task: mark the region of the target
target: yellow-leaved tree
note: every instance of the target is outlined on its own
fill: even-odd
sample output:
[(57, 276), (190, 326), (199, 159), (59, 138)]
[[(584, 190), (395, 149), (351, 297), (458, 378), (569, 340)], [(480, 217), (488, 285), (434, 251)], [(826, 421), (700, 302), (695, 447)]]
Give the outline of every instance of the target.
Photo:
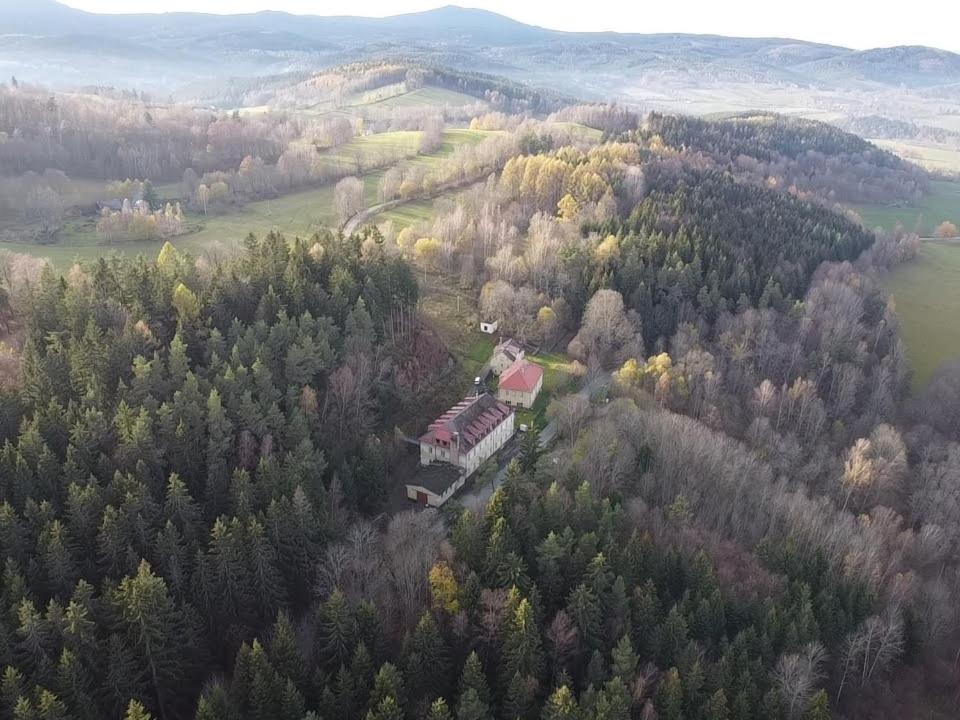
[(452, 569), (446, 561), (440, 561), (431, 568), (428, 578), (434, 605), (451, 614), (457, 613), (460, 607), (459, 600), (460, 588)]

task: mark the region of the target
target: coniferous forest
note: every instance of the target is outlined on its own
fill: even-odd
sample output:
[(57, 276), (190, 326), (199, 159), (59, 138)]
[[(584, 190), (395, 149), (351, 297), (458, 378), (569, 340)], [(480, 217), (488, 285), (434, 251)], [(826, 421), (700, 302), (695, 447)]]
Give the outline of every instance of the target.
[[(434, 520), (404, 512), (390, 519), (382, 540), (367, 519), (383, 504), (384, 452), (365, 433), (390, 398), (390, 377), (381, 353), (390, 353), (390, 313), (415, 301), (417, 288), (404, 261), (387, 258), (374, 240), (323, 238), (291, 245), (275, 235), (247, 241), (242, 255), (205, 277), (169, 245), (156, 261), (104, 260), (67, 278), (45, 272), (31, 300), (22, 389), (3, 396), (2, 517), (3, 590), (0, 630), (3, 717), (16, 718), (271, 718), (346, 718), (631, 717), (631, 707), (656, 707), (663, 718), (780, 717), (780, 697), (771, 692), (773, 663), (783, 652), (824, 653), (871, 612), (873, 599), (865, 587), (841, 577), (818, 558), (800, 559), (789, 544), (770, 544), (761, 557), (789, 583), (775, 599), (724, 593), (706, 554), (683, 550), (667, 525), (662, 543), (633, 526), (621, 493), (597, 497), (585, 481), (538, 470), (536, 448), (528, 446), (484, 514), (450, 516), (451, 548)], [(826, 699), (817, 695), (805, 704), (814, 718)], [(652, 451), (638, 448), (641, 464)]]

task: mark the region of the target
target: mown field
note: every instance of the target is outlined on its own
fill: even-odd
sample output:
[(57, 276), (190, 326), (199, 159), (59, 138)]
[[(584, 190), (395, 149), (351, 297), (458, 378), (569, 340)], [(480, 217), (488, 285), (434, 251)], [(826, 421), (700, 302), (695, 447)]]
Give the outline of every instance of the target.
[(863, 220), (866, 226), (871, 228), (880, 227), (886, 230), (892, 230), (899, 221), (907, 231), (916, 231), (925, 238), (932, 235), (937, 225), (946, 220), (952, 221), (960, 227), (960, 182), (944, 181), (933, 181), (931, 185), (931, 192), (919, 202), (911, 205), (886, 206), (866, 205), (853, 206)]
[(915, 261), (901, 265), (887, 277), (886, 285), (894, 299), (897, 314), (901, 322), (901, 331), (914, 372), (914, 389), (923, 388), (940, 364), (960, 356), (960, 243), (944, 243), (928, 241), (924, 243), (919, 256)]
[(394, 230), (398, 231), (409, 226), (431, 221), (433, 217), (433, 201), (424, 200), (406, 203), (390, 210), (385, 211), (374, 216), (371, 221), (378, 225), (389, 221), (393, 223)]

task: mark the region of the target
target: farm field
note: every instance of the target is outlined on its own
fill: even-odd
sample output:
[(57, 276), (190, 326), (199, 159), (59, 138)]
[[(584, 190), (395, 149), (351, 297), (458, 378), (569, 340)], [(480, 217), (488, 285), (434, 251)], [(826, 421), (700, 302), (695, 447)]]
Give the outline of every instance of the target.
[(924, 244), (916, 261), (901, 265), (888, 276), (885, 285), (894, 298), (897, 313), (901, 323), (901, 331), (914, 372), (914, 390), (924, 387), (941, 363), (960, 357), (960, 324), (956, 321), (960, 314), (960, 244), (928, 241)]
[(869, 141), (880, 147), (890, 151), (929, 170), (951, 173), (960, 172), (960, 149), (949, 148), (933, 145), (899, 140), (877, 139), (872, 139)]
[(398, 232), (404, 228), (423, 222), (429, 222), (433, 216), (433, 201), (423, 200), (405, 203), (393, 209), (384, 211), (371, 218), (371, 222), (379, 225), (389, 221), (393, 223), (394, 230)]
[[(276, 199), (253, 202), (231, 213), (206, 217), (190, 214), (188, 221), (198, 229), (170, 240), (180, 250), (199, 257), (205, 252), (228, 252), (251, 231), (258, 236), (276, 229), (291, 238), (297, 235), (308, 235), (320, 228), (334, 223), (332, 203), (333, 185), (326, 185), (319, 188), (293, 193)], [(160, 249), (165, 241), (126, 242), (109, 245), (99, 243), (92, 219), (67, 222), (61, 234), (62, 240), (56, 244), (42, 245), (19, 243), (0, 243), (0, 249), (46, 257), (59, 269), (64, 269), (77, 260), (88, 260), (115, 252), (127, 255), (142, 254), (153, 257)]]
[(931, 192), (918, 203), (913, 205), (895, 206), (857, 205), (852, 207), (861, 217), (865, 225), (870, 228), (880, 227), (886, 230), (892, 230), (899, 221), (907, 231), (917, 230), (922, 237), (932, 236), (935, 227), (944, 221), (948, 220), (960, 225), (960, 182), (944, 181), (933, 181), (931, 185)]

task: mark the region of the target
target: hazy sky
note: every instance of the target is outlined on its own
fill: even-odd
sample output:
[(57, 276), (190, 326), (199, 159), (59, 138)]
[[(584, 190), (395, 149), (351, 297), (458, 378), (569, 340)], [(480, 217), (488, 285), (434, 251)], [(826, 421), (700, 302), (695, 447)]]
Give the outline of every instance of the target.
[[(642, 2), (638, 0), (465, 0), (455, 4), (488, 9), (525, 22), (561, 30), (641, 32), (684, 32), (747, 36), (767, 36), (788, 37), (861, 48), (908, 44), (923, 44), (960, 52), (960, 4), (955, 0), (914, 0), (906, 3), (886, 0), (671, 0), (667, 2)], [(383, 16), (432, 8), (445, 4), (442, 0), (219, 0), (165, 0), (157, 5), (126, 0), (66, 0), (66, 4), (96, 12), (144, 12), (161, 5), (163, 10), (226, 13), (253, 12), (264, 9), (279, 10), (302, 14)]]

